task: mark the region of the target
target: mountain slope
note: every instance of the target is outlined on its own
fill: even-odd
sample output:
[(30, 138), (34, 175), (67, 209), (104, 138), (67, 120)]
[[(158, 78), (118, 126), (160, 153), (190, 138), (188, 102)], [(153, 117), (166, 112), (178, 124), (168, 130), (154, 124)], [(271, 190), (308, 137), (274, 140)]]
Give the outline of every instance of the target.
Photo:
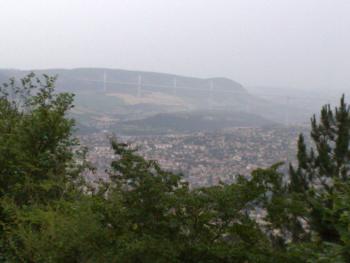
[[(76, 94), (76, 107), (75, 112), (78, 116), (83, 115), (89, 116), (96, 115), (95, 121), (106, 115), (113, 120), (129, 120), (146, 118), (159, 113), (171, 113), (185, 110), (188, 111), (213, 110), (231, 112), (245, 112), (259, 115), (275, 122), (284, 122), (287, 118), (291, 123), (305, 119), (303, 112), (291, 106), (274, 104), (251, 94), (240, 84), (227, 78), (214, 78), (204, 79), (163, 73), (96, 68), (78, 68), (76, 69), (59, 69), (35, 70), (37, 74), (58, 75), (57, 87), (59, 91), (68, 91)], [(17, 70), (0, 70), (0, 78), (21, 77), (30, 71)]]
[(191, 112), (161, 113), (144, 119), (138, 120), (120, 122), (116, 127), (116, 130), (126, 135), (139, 135), (172, 133), (188, 133), (204, 131), (205, 132), (210, 132), (229, 128), (240, 127), (259, 127), (277, 125), (276, 124), (257, 115), (241, 112), (208, 111), (195, 111)]

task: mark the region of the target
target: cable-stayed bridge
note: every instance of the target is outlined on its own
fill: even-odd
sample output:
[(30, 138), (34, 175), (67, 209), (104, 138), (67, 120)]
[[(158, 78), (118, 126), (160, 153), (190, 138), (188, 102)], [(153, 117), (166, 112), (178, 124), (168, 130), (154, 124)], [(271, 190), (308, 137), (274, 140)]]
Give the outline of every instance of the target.
[(89, 78), (69, 78), (76, 81), (98, 83), (104, 93), (110, 93), (115, 90), (114, 86), (121, 86), (124, 88), (128, 88), (128, 92), (133, 93), (136, 97), (141, 98), (148, 92), (154, 91), (154, 89), (163, 90), (170, 93), (175, 96), (180, 96), (185, 91), (194, 91), (205, 96), (208, 109), (212, 110), (220, 104), (219, 99), (223, 96), (227, 96), (232, 95), (240, 99), (244, 99), (244, 110), (249, 113), (254, 113), (256, 111), (253, 98), (259, 98), (265, 101), (273, 100), (278, 102), (284, 108), (280, 109), (285, 112), (284, 123), (289, 126), (290, 122), (290, 112), (292, 107), (296, 101), (303, 101), (304, 103), (313, 102), (317, 100), (324, 104), (328, 103), (339, 98), (335, 96), (324, 96), (317, 94), (310, 96), (306, 96), (297, 94), (293, 95), (284, 95), (277, 92), (265, 92), (256, 96), (244, 90), (231, 90), (226, 87), (224, 89), (217, 85), (214, 79), (203, 80), (202, 85), (196, 87), (179, 84), (178, 78), (182, 78), (176, 76), (170, 77), (167, 84), (152, 83), (149, 79), (145, 79), (141, 74), (135, 74), (134, 81), (121, 81), (109, 79), (107, 73), (104, 71), (102, 77), (93, 79)]
[[(168, 91), (172, 91), (175, 96), (179, 90), (189, 90), (203, 92), (208, 92), (208, 97), (213, 97), (216, 93), (238, 94), (253, 95), (247, 92), (234, 90), (222, 89), (217, 89), (215, 81), (210, 79), (204, 81), (205, 85), (200, 88), (189, 86), (185, 86), (179, 85), (176, 76), (173, 77), (173, 81), (172, 85), (159, 84), (153, 83), (145, 82), (141, 74), (137, 75), (137, 80), (134, 82), (129, 82), (112, 80), (108, 80), (106, 72), (104, 72), (101, 79), (72, 78), (69, 79), (80, 81), (88, 82), (101, 83), (103, 92), (109, 92), (108, 87), (115, 85), (122, 85), (128, 87), (134, 88), (135, 94), (139, 97), (143, 95), (143, 91), (151, 90), (153, 88), (162, 88)], [(294, 100), (298, 99), (309, 100), (313, 100), (315, 99), (324, 100), (326, 104), (329, 101), (335, 99), (339, 99), (339, 97), (329, 94), (327, 96), (318, 94), (311, 95), (307, 96), (303, 95), (283, 95), (277, 92), (273, 92), (269, 91), (258, 95), (259, 97), (268, 99), (273, 97), (276, 98), (282, 98), (286, 101)]]

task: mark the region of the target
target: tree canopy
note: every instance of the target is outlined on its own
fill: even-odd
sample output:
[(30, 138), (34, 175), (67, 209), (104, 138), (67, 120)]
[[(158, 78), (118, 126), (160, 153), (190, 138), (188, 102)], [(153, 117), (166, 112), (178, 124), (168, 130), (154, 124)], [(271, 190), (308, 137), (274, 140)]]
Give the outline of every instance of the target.
[(55, 77), (28, 75), (19, 81), (11, 80), (0, 88), (0, 262), (350, 262), (350, 216), (349, 153), (350, 123), (349, 107), (342, 96), (339, 107), (332, 110), (328, 104), (322, 108), (319, 121), (314, 115), (311, 121), (311, 144), (306, 143), (303, 134), (298, 139), (297, 165), (290, 165), (289, 173), (285, 174), (279, 171), (280, 163), (266, 169), (257, 169), (248, 177), (237, 175), (235, 183), (221, 184), (210, 187), (191, 189), (182, 175), (163, 170), (156, 161), (143, 159), (136, 150), (116, 139), (111, 140), (111, 146), (116, 156), (109, 169), (110, 181), (97, 183), (93, 186), (83, 180), (82, 171), (88, 167), (85, 158), (85, 151), (74, 136), (74, 122), (67, 114), (73, 106), (73, 94), (55, 93)]

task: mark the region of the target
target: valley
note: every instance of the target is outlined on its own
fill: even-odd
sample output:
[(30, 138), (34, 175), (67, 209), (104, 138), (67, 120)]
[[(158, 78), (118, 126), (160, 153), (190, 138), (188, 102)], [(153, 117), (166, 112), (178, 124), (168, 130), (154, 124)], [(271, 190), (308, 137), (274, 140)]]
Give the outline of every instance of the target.
[[(82, 68), (69, 70), (52, 69), (36, 71), (37, 75), (45, 74), (57, 77), (57, 89), (61, 92), (70, 92), (75, 94), (75, 105), (69, 115), (76, 120), (76, 134), (84, 146), (89, 148), (89, 160), (96, 169), (95, 173), (87, 172), (86, 176), (92, 181), (98, 178), (107, 178), (106, 170), (114, 156), (109, 145), (109, 138), (114, 137), (138, 148), (141, 155), (148, 159), (157, 160), (162, 168), (183, 174), (192, 187), (208, 186), (223, 182), (232, 182), (237, 174), (248, 175), (258, 167), (267, 167), (282, 160), (287, 164), (280, 168), (285, 171), (287, 165), (295, 158), (297, 136), (301, 132), (308, 134), (304, 124), (310, 115), (305, 109), (262, 98), (251, 93), (240, 84), (227, 78), (214, 78), (204, 79), (161, 73), (105, 69)], [(17, 70), (0, 70), (0, 82), (8, 76), (22, 77), (29, 72)]]

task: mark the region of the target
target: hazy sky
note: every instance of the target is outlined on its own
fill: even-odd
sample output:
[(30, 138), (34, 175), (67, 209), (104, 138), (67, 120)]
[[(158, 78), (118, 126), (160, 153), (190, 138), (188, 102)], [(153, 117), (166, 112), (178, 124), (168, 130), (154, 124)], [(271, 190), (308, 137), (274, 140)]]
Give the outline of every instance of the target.
[(350, 88), (350, 0), (40, 0), (0, 0), (0, 68), (20, 68), (24, 69), (41, 68), (103, 67), (167, 72), (201, 77), (224, 76), (232, 78), (246, 85), (262, 85), (289, 86), (299, 88), (326, 88), (335, 87)]

